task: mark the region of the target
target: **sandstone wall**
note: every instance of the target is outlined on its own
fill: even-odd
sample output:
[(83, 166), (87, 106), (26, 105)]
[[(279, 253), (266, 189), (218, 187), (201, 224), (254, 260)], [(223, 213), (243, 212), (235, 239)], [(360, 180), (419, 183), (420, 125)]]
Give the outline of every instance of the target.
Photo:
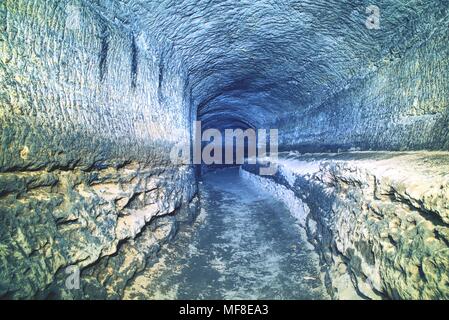
[[(64, 286), (66, 267), (73, 265), (82, 268), (82, 276), (92, 283), (105, 283), (94, 272), (101, 273), (103, 277), (126, 281), (154, 250), (150, 250), (149, 239), (153, 237), (164, 239), (171, 233), (157, 235), (150, 225), (159, 217), (184, 210), (196, 193), (195, 178), (191, 167), (174, 167), (167, 157), (174, 142), (190, 141), (191, 112), (189, 94), (180, 63), (175, 59), (161, 59), (165, 43), (149, 46), (146, 37), (131, 24), (101, 14), (87, 1), (47, 1), (7, 0), (0, 3), (0, 233), (0, 298), (59, 297)], [(123, 284), (108, 284), (103, 296), (118, 297)], [(133, 246), (140, 246), (140, 263), (130, 263), (137, 255), (123, 255)], [(64, 293), (66, 297), (84, 295), (82, 291)], [(99, 261), (104, 267), (101, 272), (91, 270)], [(111, 255), (115, 257), (114, 268), (108, 267)], [(164, 218), (173, 227), (176, 223), (175, 219)]]
[(355, 77), (341, 90), (326, 97), (325, 101), (319, 104), (305, 107), (294, 115), (289, 115), (279, 122), (281, 142), (285, 150), (294, 149), (316, 152), (341, 149), (359, 148), (363, 150), (449, 150), (449, 134), (447, 127), (449, 116), (449, 103), (448, 99), (449, 87), (446, 75), (449, 71), (447, 24), (443, 23), (435, 26), (433, 32), (417, 35), (414, 42), (397, 52), (392, 52), (381, 61), (375, 63), (368, 61), (369, 73), (362, 77)]
[[(327, 282), (336, 298), (354, 298), (354, 293), (363, 298), (378, 299), (447, 299), (449, 295), (448, 279), (449, 251), (449, 183), (447, 174), (449, 167), (447, 152), (433, 153), (357, 153), (330, 155), (291, 156), (280, 160), (277, 175), (268, 179), (295, 194), (297, 202), (302, 204), (292, 208), (292, 213), (302, 220), (311, 241), (320, 253), (327, 275)], [(256, 173), (254, 166), (246, 166), (245, 170)], [(259, 178), (258, 182), (263, 185), (266, 178)], [(292, 202), (284, 191), (283, 196)]]

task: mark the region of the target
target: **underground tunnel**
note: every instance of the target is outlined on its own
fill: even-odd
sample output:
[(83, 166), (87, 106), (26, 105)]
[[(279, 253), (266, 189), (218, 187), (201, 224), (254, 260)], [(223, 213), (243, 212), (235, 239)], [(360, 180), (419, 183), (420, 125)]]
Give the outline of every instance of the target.
[[(0, 298), (5, 299), (140, 299), (387, 299), (449, 299), (449, 84), (449, 2), (445, 0), (120, 0), (4, 0), (0, 2)], [(223, 134), (213, 143), (226, 141), (225, 132), (267, 132), (256, 137), (257, 148), (266, 143), (266, 152), (243, 153), (244, 163), (192, 161), (192, 152), (182, 161), (173, 161), (173, 149), (181, 145), (194, 152), (210, 146), (200, 133)], [(210, 155), (223, 159), (229, 149), (217, 147)], [(244, 148), (254, 143), (248, 136), (242, 138)], [(238, 153), (233, 146), (230, 154), (235, 161)], [(273, 169), (270, 174), (260, 174), (268, 167)]]

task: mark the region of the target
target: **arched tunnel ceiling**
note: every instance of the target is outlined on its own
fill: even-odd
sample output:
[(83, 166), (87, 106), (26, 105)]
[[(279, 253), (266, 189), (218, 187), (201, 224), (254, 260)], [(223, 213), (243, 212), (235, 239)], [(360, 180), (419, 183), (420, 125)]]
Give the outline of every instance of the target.
[(284, 115), (293, 112), (298, 113), (310, 106), (318, 104), (329, 96), (377, 69), (385, 60), (398, 59), (407, 48), (423, 40), (439, 23), (447, 9), (448, 2), (444, 0), (433, 2), (414, 0), (379, 0), (374, 3), (380, 8), (381, 26), (379, 30), (368, 29), (365, 25), (368, 15), (365, 9), (374, 2), (370, 0), (225, 0), (100, 0), (95, 4), (104, 15), (128, 25), (131, 32), (138, 34), (147, 47), (157, 47), (158, 57), (163, 63), (167, 59), (178, 59), (187, 71), (193, 106), (198, 108), (198, 118), (210, 124), (220, 125), (220, 121), (235, 121), (257, 127), (275, 121)]

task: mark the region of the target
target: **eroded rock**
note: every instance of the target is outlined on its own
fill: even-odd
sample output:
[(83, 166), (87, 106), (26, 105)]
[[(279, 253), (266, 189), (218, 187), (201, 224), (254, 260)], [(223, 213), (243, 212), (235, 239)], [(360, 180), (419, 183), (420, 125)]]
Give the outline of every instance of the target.
[[(445, 299), (449, 298), (448, 275), (449, 249), (445, 235), (449, 229), (446, 218), (449, 211), (447, 200), (449, 182), (447, 174), (449, 167), (448, 156), (445, 152), (399, 153), (368, 153), (352, 153), (312, 155), (286, 154), (279, 161), (278, 174), (270, 179), (248, 176), (262, 185), (270, 184), (272, 189), (279, 185), (295, 193), (297, 200), (304, 203), (311, 210), (304, 219), (308, 221), (304, 225), (312, 242), (321, 255), (322, 263), (326, 266), (332, 289), (336, 298), (353, 298), (354, 291), (349, 290), (345, 278), (349, 274), (354, 289), (360, 297), (375, 299), (383, 298), (400, 299)], [(246, 171), (257, 172), (250, 166), (245, 166)], [(290, 183), (284, 177), (288, 171)]]

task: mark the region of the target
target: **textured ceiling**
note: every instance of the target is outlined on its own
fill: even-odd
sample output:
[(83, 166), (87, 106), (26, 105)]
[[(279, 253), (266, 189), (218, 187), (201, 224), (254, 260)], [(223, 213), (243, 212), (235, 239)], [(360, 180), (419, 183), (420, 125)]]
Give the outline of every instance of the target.
[[(400, 59), (407, 48), (425, 40), (446, 17), (449, 1), (389, 0), (256, 0), (219, 0), (154, 0), (104, 1), (98, 0), (95, 4), (105, 16), (127, 26), (132, 33), (138, 34), (147, 47), (156, 47), (163, 65), (167, 59), (178, 59), (186, 69), (194, 107), (198, 108), (199, 118), (211, 125), (219, 125), (235, 121), (236, 125), (262, 126), (290, 112), (300, 112), (310, 106), (318, 104), (332, 94), (373, 72), (387, 60)], [(365, 10), (373, 3), (380, 8), (380, 30), (368, 29), (365, 25), (368, 15)]]

